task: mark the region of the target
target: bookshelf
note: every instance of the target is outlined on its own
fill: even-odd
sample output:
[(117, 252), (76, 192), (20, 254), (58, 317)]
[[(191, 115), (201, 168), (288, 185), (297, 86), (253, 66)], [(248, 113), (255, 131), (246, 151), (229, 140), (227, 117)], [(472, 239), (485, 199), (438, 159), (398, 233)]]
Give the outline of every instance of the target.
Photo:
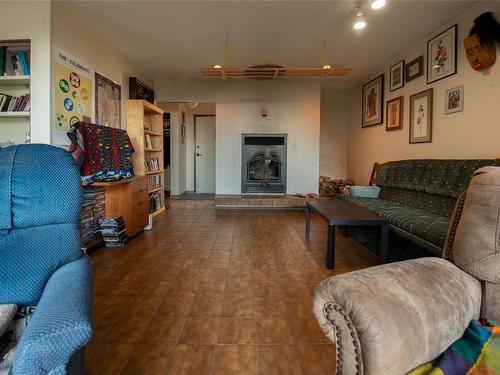
[(7, 146), (12, 144), (29, 143), (31, 138), (31, 123), (30, 102), (31, 92), (30, 59), (31, 44), (30, 40), (0, 40), (0, 146)]
[(151, 208), (151, 201), (158, 202), (158, 207), (154, 210), (150, 209), (150, 215), (151, 213), (154, 217), (165, 210), (164, 181), (163, 146), (163, 110), (156, 106), (144, 100), (129, 100), (127, 104), (127, 131), (134, 147), (135, 151), (132, 158), (133, 160), (134, 173), (137, 175), (147, 176), (150, 207)]

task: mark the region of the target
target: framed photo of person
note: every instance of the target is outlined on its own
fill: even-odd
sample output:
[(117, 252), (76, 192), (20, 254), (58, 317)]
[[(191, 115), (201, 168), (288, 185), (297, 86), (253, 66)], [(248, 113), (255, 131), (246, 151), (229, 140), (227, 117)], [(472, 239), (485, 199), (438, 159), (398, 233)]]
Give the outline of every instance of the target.
[(377, 125), (383, 123), (383, 114), (384, 92), (384, 76), (383, 74), (363, 85), (362, 92), (362, 128)]
[(411, 81), (423, 75), (423, 55), (422, 55), (408, 63), (405, 67), (405, 81), (406, 83)]
[(401, 60), (390, 68), (390, 90), (391, 92), (396, 90), (404, 86), (404, 77), (405, 73), (404, 69), (405, 65), (405, 61)]
[(432, 141), (432, 131), (433, 109), (433, 88), (421, 92), (410, 96), (410, 116), (409, 139), (409, 143), (427, 143)]
[(395, 130), (402, 129), (403, 115), (403, 107), (404, 99), (403, 95), (398, 97), (387, 101), (386, 106), (386, 131), (390, 131)]
[(429, 84), (457, 73), (457, 26), (456, 24), (451, 27), (427, 42), (427, 83)]
[(465, 86), (461, 85), (456, 87), (448, 89), (445, 93), (445, 113), (448, 114), (459, 112), (463, 111), (464, 101), (464, 87)]

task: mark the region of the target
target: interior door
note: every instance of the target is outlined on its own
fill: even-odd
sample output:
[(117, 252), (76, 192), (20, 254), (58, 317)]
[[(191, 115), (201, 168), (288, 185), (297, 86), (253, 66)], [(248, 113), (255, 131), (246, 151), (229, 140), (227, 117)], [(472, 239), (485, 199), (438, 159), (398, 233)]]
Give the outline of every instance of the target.
[(215, 193), (215, 116), (196, 116), (195, 119), (195, 193), (201, 194), (199, 193), (211, 194)]

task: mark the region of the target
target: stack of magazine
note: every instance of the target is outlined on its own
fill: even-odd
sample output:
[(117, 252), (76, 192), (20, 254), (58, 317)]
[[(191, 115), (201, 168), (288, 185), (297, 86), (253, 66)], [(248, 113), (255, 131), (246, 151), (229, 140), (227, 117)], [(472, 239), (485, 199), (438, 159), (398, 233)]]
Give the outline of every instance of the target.
[(123, 247), (127, 239), (125, 223), (123, 217), (119, 215), (119, 217), (110, 218), (106, 218), (99, 220), (99, 222), (101, 229), (101, 233), (107, 247)]

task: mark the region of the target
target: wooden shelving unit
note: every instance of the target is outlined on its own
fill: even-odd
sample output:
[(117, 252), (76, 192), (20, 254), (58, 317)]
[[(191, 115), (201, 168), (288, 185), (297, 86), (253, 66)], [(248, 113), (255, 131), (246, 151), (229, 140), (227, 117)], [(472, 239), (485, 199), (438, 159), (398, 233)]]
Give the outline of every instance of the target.
[[(135, 151), (133, 155), (133, 165), (135, 174), (148, 176), (148, 193), (151, 200), (154, 195), (160, 195), (160, 207), (155, 211), (151, 213), (154, 217), (165, 210), (164, 182), (163, 145), (163, 110), (156, 106), (144, 100), (129, 100), (127, 106), (127, 131), (134, 147)], [(148, 171), (145, 166), (146, 159), (158, 159), (158, 170)], [(156, 175), (160, 176), (160, 186), (150, 186), (149, 182), (149, 178)], [(146, 147), (146, 135), (150, 139), (152, 147)]]
[[(31, 115), (30, 111), (11, 111), (7, 112), (0, 112), (0, 145), (19, 144), (31, 141)], [(31, 79), (30, 75), (14, 75), (15, 72), (10, 69), (11, 60), (5, 62), (5, 71), (0, 72), (0, 93), (15, 97), (19, 97), (26, 94), (31, 94)], [(0, 48), (6, 47), (10, 52), (5, 51), (5, 53), (13, 53), (30, 50), (31, 46), (30, 40), (0, 40)], [(27, 64), (31, 65), (30, 60)]]

